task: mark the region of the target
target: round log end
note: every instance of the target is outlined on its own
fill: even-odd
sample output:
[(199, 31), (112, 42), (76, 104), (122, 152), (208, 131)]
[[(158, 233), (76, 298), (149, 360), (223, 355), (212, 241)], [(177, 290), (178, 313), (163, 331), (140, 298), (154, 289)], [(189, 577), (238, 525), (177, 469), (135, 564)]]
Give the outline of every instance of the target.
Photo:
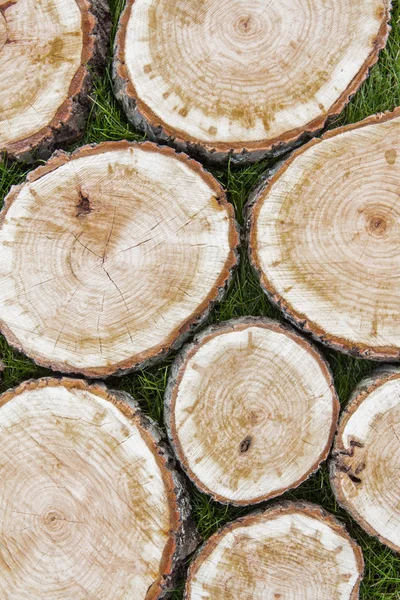
[(290, 488), (296, 487), (314, 472), (328, 455), (336, 427), (339, 405), (329, 368), (323, 358), (310, 343), (288, 328), (268, 319), (250, 317), (234, 320), (208, 328), (179, 354), (172, 368), (165, 396), (165, 419), (171, 443), (184, 470), (198, 488), (220, 502), (238, 505), (255, 504), (281, 494)]
[(396, 552), (400, 552), (400, 508), (399, 504), (400, 490), (399, 476), (400, 450), (400, 368), (386, 367), (377, 371), (361, 382), (354, 392), (342, 416), (336, 437), (330, 467), (332, 487), (338, 501), (366, 531)]
[(166, 147), (160, 148), (151, 143), (137, 144), (115, 142), (81, 148), (71, 155), (59, 152), (47, 163), (30, 174), (25, 184), (12, 189), (0, 214), (0, 329), (10, 343), (40, 364), (61, 372), (79, 372), (88, 377), (103, 377), (149, 366), (180, 346), (189, 334), (208, 314), (214, 303), (222, 298), (237, 261), (238, 234), (233, 209), (217, 181), (196, 162)]
[(183, 559), (196, 548), (198, 538), (189, 517), (190, 507), (183, 483), (174, 469), (174, 464), (155, 424), (143, 415), (133, 399), (124, 393), (110, 392), (102, 385), (90, 385), (83, 380), (61, 379), (43, 379), (24, 383), (0, 396), (0, 426), (2, 445), (0, 507), (0, 535), (2, 571), (0, 586), (2, 595), (10, 600), (18, 600), (28, 593), (32, 600), (57, 600), (83, 597), (148, 600), (162, 598), (172, 587), (176, 571)]
[(91, 86), (92, 74), (102, 68), (106, 62), (111, 22), (107, 0), (72, 0), (68, 3), (61, 0), (8, 0), (0, 3), (0, 70), (2, 74), (0, 85), (0, 154), (16, 160), (28, 162), (48, 158), (55, 147), (60, 147), (79, 138), (83, 131), (90, 106), (89, 93)]
[(180, 0), (172, 4), (167, 0), (127, 0), (116, 37), (114, 67), (115, 91), (130, 121), (154, 140), (171, 144), (180, 149), (215, 164), (252, 162), (270, 156), (275, 157), (309, 138), (321, 129), (329, 117), (339, 113), (364, 80), (386, 42), (389, 32), (390, 0), (354, 0), (350, 3), (331, 0), (323, 3), (316, 1), (272, 0), (266, 5), (265, 0), (210, 0), (206, 4), (193, 0)]
[(209, 539), (200, 550), (190, 568), (184, 596), (185, 600), (199, 600), (206, 597), (215, 600), (235, 600), (239, 598), (250, 598), (254, 600), (295, 598), (301, 600), (357, 600), (364, 564), (361, 550), (338, 521), (319, 507), (308, 503), (281, 503), (263, 512), (254, 513), (229, 524)]
[(375, 115), (357, 124), (330, 131), (319, 140), (314, 140), (297, 151), (253, 191), (248, 204), (248, 246), (250, 259), (265, 292), (291, 322), (333, 349), (366, 359), (386, 361), (400, 360), (400, 256), (397, 248), (400, 231), (400, 210), (398, 200), (400, 181), (400, 107), (393, 112)]

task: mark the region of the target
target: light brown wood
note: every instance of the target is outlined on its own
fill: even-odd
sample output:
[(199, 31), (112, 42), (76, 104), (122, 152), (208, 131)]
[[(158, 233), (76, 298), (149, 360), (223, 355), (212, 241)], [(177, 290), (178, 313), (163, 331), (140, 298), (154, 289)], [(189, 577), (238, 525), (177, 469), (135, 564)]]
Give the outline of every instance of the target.
[(1, 0), (0, 8), (0, 153), (27, 162), (40, 158), (48, 158), (53, 148), (74, 140), (82, 133), (89, 108), (88, 94), (93, 73), (105, 65), (110, 31), (110, 18), (107, 0)]
[(42, 379), (26, 383), (0, 396), (0, 432), (2, 443), (0, 468), (0, 595), (8, 600), (69, 600), (73, 598), (127, 600), (155, 600), (163, 597), (174, 584), (174, 577), (179, 564), (197, 546), (197, 536), (190, 519), (190, 507), (183, 483), (174, 468), (172, 459), (155, 424), (143, 416), (135, 401), (126, 393), (108, 392), (104, 385), (88, 385), (85, 381), (68, 379)]
[(240, 599), (263, 600), (356, 600), (359, 596), (359, 588), (364, 566), (361, 549), (349, 536), (342, 525), (320, 507), (306, 503), (285, 503), (276, 505), (264, 512), (258, 512), (231, 523), (209, 539), (199, 552), (189, 570), (184, 600), (236, 600)]
[(117, 142), (84, 147), (70, 156), (60, 152), (44, 166), (30, 174), (26, 183), (10, 191), (0, 218), (0, 328), (10, 343), (31, 357), (38, 363), (63, 372), (80, 372), (89, 377), (105, 376), (147, 366), (181, 345), (193, 327), (206, 317), (213, 303), (222, 297), (237, 259), (238, 236), (232, 208), (218, 182), (197, 163), (169, 148), (159, 148), (151, 143), (135, 144)]
[(400, 360), (400, 255), (398, 249), (400, 226), (399, 192), (400, 186), (400, 107), (392, 113), (375, 115), (357, 124), (331, 131), (320, 140), (314, 140), (296, 152), (257, 187), (248, 202), (249, 253), (251, 262), (267, 295), (284, 313), (287, 318), (320, 341), (338, 350), (363, 358), (378, 360)]
[(400, 369), (388, 366), (375, 372), (357, 386), (342, 416), (335, 441), (331, 466), (331, 483), (338, 501), (369, 534), (374, 536), (394, 550), (400, 553), (400, 481), (399, 477), (400, 461)]
[(328, 455), (336, 428), (339, 404), (328, 365), (311, 344), (288, 328), (272, 320), (247, 317), (212, 326), (196, 337), (193, 343), (185, 346), (173, 364), (165, 396), (165, 419), (171, 443), (184, 470), (200, 490), (211, 495), (217, 501), (239, 505), (254, 504), (279, 495), (288, 489), (296, 487), (314, 472)]
[(339, 113), (366, 77), (386, 42), (389, 30), (390, 0), (210, 0), (203, 2), (196, 0), (127, 0), (125, 10), (121, 18), (115, 46), (114, 76), (116, 93), (132, 123), (154, 139), (173, 144), (180, 149), (215, 163), (232, 162), (242, 163), (280, 154), (314, 134), (323, 127), (328, 117)]

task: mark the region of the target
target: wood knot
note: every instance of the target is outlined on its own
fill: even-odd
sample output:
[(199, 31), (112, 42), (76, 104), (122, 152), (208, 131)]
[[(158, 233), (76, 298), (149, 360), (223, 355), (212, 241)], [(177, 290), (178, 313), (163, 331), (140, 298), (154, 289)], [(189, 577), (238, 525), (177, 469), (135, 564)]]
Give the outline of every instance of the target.
[(84, 216), (88, 214), (92, 211), (92, 208), (90, 203), (90, 199), (88, 195), (83, 193), (81, 189), (79, 192), (79, 201), (77, 205), (77, 210), (76, 217), (80, 217)]
[(252, 443), (252, 439), (251, 436), (248, 436), (241, 442), (240, 447), (240, 452), (242, 453), (246, 453), (249, 449)]

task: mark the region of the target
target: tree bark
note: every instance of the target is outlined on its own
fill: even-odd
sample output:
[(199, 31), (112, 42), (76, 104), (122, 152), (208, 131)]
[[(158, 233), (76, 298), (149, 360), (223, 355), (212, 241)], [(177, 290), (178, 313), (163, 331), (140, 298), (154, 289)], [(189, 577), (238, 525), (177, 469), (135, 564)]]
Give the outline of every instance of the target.
[(68, 379), (43, 379), (24, 383), (0, 396), (0, 424), (2, 447), (0, 504), (1, 520), (0, 591), (7, 600), (20, 600), (28, 594), (32, 600), (56, 600), (76, 598), (112, 598), (116, 600), (153, 600), (165, 597), (174, 584), (174, 577), (180, 564), (197, 546), (198, 536), (190, 518), (190, 506), (184, 484), (156, 425), (142, 414), (135, 401), (126, 393), (108, 391), (104, 385), (88, 385), (85, 381)]
[(339, 404), (328, 365), (311, 344), (287, 327), (267, 319), (246, 317), (211, 326), (195, 338), (194, 342), (183, 349), (173, 365), (165, 396), (165, 418), (170, 441), (184, 470), (198, 488), (220, 502), (238, 505), (254, 504), (278, 496), (290, 488), (296, 487), (316, 471), (329, 452), (337, 423)]
[(151, 139), (168, 144), (214, 164), (254, 162), (266, 157), (276, 157), (307, 140), (323, 128), (329, 118), (340, 113), (348, 101), (368, 75), (388, 37), (391, 2), (387, 0), (356, 0), (352, 2), (275, 0), (266, 4), (264, 0), (211, 0), (206, 5), (196, 0), (127, 0), (120, 22), (115, 45), (114, 73), (115, 91), (130, 121)]
[(159, 148), (151, 143), (137, 144), (117, 142), (84, 147), (71, 155), (59, 152), (46, 164), (29, 175), (26, 183), (11, 190), (0, 217), (0, 328), (10, 343), (42, 365), (64, 372), (79, 372), (89, 377), (103, 377), (149, 366), (180, 346), (194, 328), (205, 319), (214, 303), (222, 298), (237, 260), (238, 235), (233, 210), (218, 182), (197, 163), (169, 148)]
[(72, 0), (68, 2), (58, 0), (0, 0), (0, 70), (2, 74), (0, 85), (0, 153), (20, 161), (31, 162), (49, 157), (54, 148), (74, 141), (81, 135), (85, 126), (90, 104), (88, 95), (91, 88), (92, 75), (106, 64), (111, 20), (106, 0)]
[(400, 292), (400, 262), (398, 244), (400, 211), (397, 204), (400, 179), (398, 164), (400, 159), (400, 107), (392, 113), (378, 114), (356, 124), (330, 131), (320, 140), (314, 140), (296, 152), (256, 188), (249, 198), (247, 210), (248, 245), (250, 260), (268, 297), (278, 306), (289, 320), (319, 341), (337, 350), (362, 358), (387, 361), (400, 359), (400, 307), (398, 299)]
[(307, 503), (288, 503), (277, 504), (264, 512), (256, 512), (230, 523), (209, 539), (199, 551), (189, 570), (184, 600), (197, 600), (208, 598), (215, 600), (236, 600), (240, 598), (250, 598), (254, 600), (295, 598), (299, 600), (357, 600), (364, 566), (361, 549), (350, 537), (342, 525), (320, 507)]
[(330, 468), (332, 486), (338, 501), (366, 531), (397, 552), (400, 552), (400, 508), (399, 504), (400, 490), (399, 474), (400, 452), (400, 368), (387, 367), (376, 371), (357, 386), (342, 416), (336, 437)]

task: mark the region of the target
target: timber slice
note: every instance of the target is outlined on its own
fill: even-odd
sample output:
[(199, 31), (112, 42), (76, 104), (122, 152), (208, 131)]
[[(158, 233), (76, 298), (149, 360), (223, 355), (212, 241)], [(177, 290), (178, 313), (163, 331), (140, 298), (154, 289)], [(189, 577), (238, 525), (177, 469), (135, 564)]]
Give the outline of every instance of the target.
[(254, 504), (278, 495), (290, 488), (296, 487), (310, 475), (328, 455), (336, 428), (339, 405), (329, 368), (322, 357), (306, 340), (279, 323), (266, 319), (242, 318), (208, 328), (180, 353), (173, 366), (165, 397), (165, 413), (169, 437), (182, 466), (192, 481), (204, 492), (221, 502), (239, 505)]
[(163, 597), (173, 582), (174, 572), (182, 559), (196, 548), (197, 535), (189, 517), (190, 507), (185, 490), (155, 424), (143, 416), (135, 402), (128, 394), (108, 391), (103, 385), (88, 385), (85, 381), (68, 379), (43, 379), (26, 383), (0, 396), (0, 432), (2, 447), (0, 466), (0, 596), (9, 600), (70, 600), (74, 598), (100, 598), (118, 600), (154, 600)]
[(287, 318), (320, 341), (338, 350), (363, 358), (378, 360), (400, 360), (400, 202), (400, 107), (393, 112), (373, 116), (357, 124), (331, 131), (320, 140), (314, 140), (294, 153), (274, 174), (251, 195), (249, 202), (249, 247), (250, 259), (269, 298), (279, 306)]
[(207, 315), (213, 302), (221, 298), (236, 260), (238, 237), (232, 207), (227, 201), (221, 185), (197, 163), (167, 147), (160, 149), (151, 143), (137, 144), (118, 142), (85, 147), (70, 156), (60, 153), (29, 175), (26, 183), (11, 190), (0, 217), (0, 328), (10, 343), (42, 365), (64, 372), (80, 372), (90, 377), (104, 376), (150, 365), (181, 344), (192, 328)]
[(115, 90), (133, 124), (154, 138), (218, 163), (225, 162), (230, 155), (232, 162), (246, 162), (281, 153), (297, 142), (321, 129), (330, 115), (338, 114), (366, 77), (369, 69), (376, 61), (380, 50), (385, 45), (389, 29), (390, 0), (353, 0), (349, 2), (333, 0), (188, 0), (127, 0), (116, 39), (114, 67)]
[(349, 536), (343, 526), (320, 507), (306, 503), (282, 503), (264, 512), (254, 513), (229, 524), (209, 539), (199, 552), (189, 570), (184, 600), (236, 600), (240, 599), (263, 600), (356, 600), (359, 596), (359, 588), (364, 566), (361, 549)]
[(55, 145), (72, 141), (78, 137), (83, 130), (89, 107), (90, 71), (96, 70), (105, 64), (109, 39), (110, 17), (106, 0), (0, 0), (0, 151), (20, 160), (31, 161), (37, 158), (47, 158)]
[(374, 536), (394, 550), (400, 553), (400, 368), (387, 367), (377, 371), (361, 382), (354, 392), (342, 416), (336, 437), (331, 465), (331, 483), (338, 501), (369, 534)]

